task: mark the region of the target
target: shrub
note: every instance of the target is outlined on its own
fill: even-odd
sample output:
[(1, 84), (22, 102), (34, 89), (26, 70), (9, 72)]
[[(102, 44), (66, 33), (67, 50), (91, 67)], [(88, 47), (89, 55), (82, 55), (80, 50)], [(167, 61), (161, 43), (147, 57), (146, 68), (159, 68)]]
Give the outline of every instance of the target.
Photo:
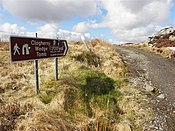
[(77, 61), (82, 62), (86, 62), (88, 65), (97, 67), (100, 66), (101, 66), (101, 60), (99, 56), (92, 52), (85, 52), (85, 51), (80, 54), (78, 54), (71, 57), (73, 58)]

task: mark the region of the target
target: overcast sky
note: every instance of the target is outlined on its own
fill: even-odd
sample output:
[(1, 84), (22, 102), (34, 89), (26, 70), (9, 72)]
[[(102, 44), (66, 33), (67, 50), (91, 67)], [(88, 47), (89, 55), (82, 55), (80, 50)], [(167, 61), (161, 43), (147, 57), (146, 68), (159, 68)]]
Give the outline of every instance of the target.
[(0, 31), (2, 35), (2, 33), (19, 35), (34, 36), (35, 32), (39, 33), (39, 37), (48, 37), (64, 39), (74, 40), (80, 39), (81, 35), (85, 35), (86, 38), (100, 38), (114, 43), (117, 42), (135, 42), (144, 41), (146, 38), (162, 28), (166, 26), (175, 26), (175, 9), (174, 0), (0, 0)]

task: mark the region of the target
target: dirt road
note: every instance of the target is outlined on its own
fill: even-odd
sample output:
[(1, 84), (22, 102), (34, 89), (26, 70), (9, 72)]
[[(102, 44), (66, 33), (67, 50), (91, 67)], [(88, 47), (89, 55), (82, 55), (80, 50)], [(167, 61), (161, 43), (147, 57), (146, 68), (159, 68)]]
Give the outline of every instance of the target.
[(133, 68), (139, 72), (140, 71), (146, 75), (148, 80), (149, 81), (151, 82), (153, 86), (154, 86), (158, 89), (163, 93), (164, 93), (169, 100), (173, 103), (175, 103), (175, 62), (170, 61), (172, 60), (165, 59), (159, 56), (152, 53), (143, 51), (136, 48), (130, 47), (117, 47), (117, 48), (124, 57), (129, 59), (126, 60), (128, 64), (132, 64)]
[[(158, 93), (153, 94), (149, 96), (148, 94), (148, 100), (150, 104), (156, 113), (157, 116), (156, 116), (155, 120), (148, 124), (150, 125), (144, 130), (159, 131), (157, 130), (168, 131), (175, 131), (175, 62), (172, 61), (168, 59), (162, 58), (162, 57), (155, 54), (132, 47), (124, 46), (117, 46), (117, 50), (122, 56), (125, 63), (129, 69), (130, 73), (135, 75), (131, 77), (138, 77), (140, 81), (141, 80), (143, 84), (147, 83), (153, 87), (155, 87)], [(159, 94), (163, 94), (165, 97), (160, 100), (157, 96), (161, 95)]]

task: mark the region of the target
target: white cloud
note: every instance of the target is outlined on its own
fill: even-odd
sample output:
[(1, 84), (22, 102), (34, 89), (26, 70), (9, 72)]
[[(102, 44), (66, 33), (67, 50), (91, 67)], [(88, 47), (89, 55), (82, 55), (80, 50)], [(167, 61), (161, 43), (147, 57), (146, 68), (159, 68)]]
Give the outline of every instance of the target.
[(0, 20), (4, 19), (4, 16), (1, 12), (0, 15)]
[[(64, 39), (70, 41), (79, 41), (81, 40), (81, 36), (83, 35), (88, 39), (92, 38), (91, 37), (89, 33), (79, 33), (66, 30), (60, 29), (57, 28), (59, 27), (55, 24), (46, 24), (40, 27), (38, 27), (38, 30), (36, 32), (38, 33), (38, 37), (49, 38), (58, 39), (56, 38), (60, 39)], [(33, 33), (29, 32), (25, 34), (28, 36), (29, 35), (33, 35), (31, 34)]]
[(59, 29), (58, 33), (57, 31), (58, 37), (60, 39), (65, 39), (69, 41), (81, 41), (81, 36), (84, 35), (87, 39), (91, 39), (91, 37), (89, 33), (85, 33), (85, 34), (73, 32), (65, 30)]
[(0, 0), (0, 20), (3, 19), (4, 19), (4, 17), (2, 11), (2, 0)]
[[(37, 33), (38, 33), (38, 37), (49, 38), (57, 39), (55, 38), (61, 39), (65, 39), (69, 41), (79, 41), (81, 40), (81, 36), (83, 35), (88, 39), (90, 39), (90, 35), (91, 34), (87, 33), (74, 32), (70, 31), (61, 29), (58, 29), (58, 26), (55, 24), (46, 24), (38, 28)], [(31, 34), (29, 33), (29, 31), (27, 35)]]
[(40, 37), (53, 38), (57, 38), (57, 34), (58, 28), (56, 24), (46, 24), (44, 25), (40, 27), (39, 27), (37, 32)]
[(58, 22), (63, 20), (67, 20), (75, 16), (87, 17), (95, 14), (96, 12), (97, 14), (97, 5), (96, 1), (92, 0), (73, 0), (75, 1), (69, 0), (2, 0), (3, 7), (7, 10), (13, 15), (25, 19), (29, 21), (35, 21)]
[(91, 27), (98, 28), (110, 28), (113, 35), (118, 39), (116, 40), (127, 41), (135, 42), (138, 41), (143, 40), (154, 32), (156, 31), (156, 27), (161, 24), (168, 21), (169, 19), (170, 11), (172, 4), (172, 0), (122, 0), (102, 0), (102, 7), (107, 11), (107, 15), (103, 18), (103, 22), (94, 24), (95, 25), (91, 25)]
[(9, 36), (12, 35), (25, 35), (26, 33), (26, 29), (23, 27), (18, 26), (17, 24), (13, 24), (5, 23), (1, 25), (0, 26), (0, 40), (5, 41), (9, 41)]
[(2, 0), (0, 0), (0, 10), (2, 7)]
[(108, 1), (103, 1), (104, 8), (108, 11), (108, 13), (106, 17), (104, 19), (104, 23), (105, 21), (106, 25), (113, 28), (130, 29), (140, 26), (142, 26), (150, 24), (159, 24), (163, 22), (166, 22), (168, 19), (170, 11), (171, 3), (172, 0), (147, 0), (144, 2), (143, 2), (139, 0), (132, 1), (132, 2), (129, 0), (122, 1), (110, 0), (110, 2)]
[(15, 35), (31, 37), (35, 37), (35, 33), (39, 34), (38, 35), (38, 37), (43, 38), (64, 39), (70, 41), (79, 41), (81, 40), (81, 36), (84, 35), (88, 40), (92, 38), (91, 37), (89, 33), (85, 33), (85, 34), (73, 32), (66, 30), (58, 29), (57, 25), (55, 24), (46, 24), (42, 26), (38, 27), (38, 29), (34, 32), (27, 32), (25, 28), (23, 27), (18, 26), (17, 24), (12, 24), (6, 23), (1, 25), (0, 26), (0, 40), (7, 41), (9, 41), (9, 36), (11, 35)]
[(161, 29), (161, 28), (162, 27), (158, 26), (149, 25), (144, 27), (139, 27), (128, 30), (113, 29), (112, 32), (113, 30), (113, 34), (117, 34), (116, 36), (118, 41), (129, 42), (140, 42), (147, 39), (148, 37), (149, 36), (153, 34)]
[(24, 34), (26, 29), (24, 27), (20, 27), (16, 24), (12, 24), (7, 23), (0, 25), (0, 32), (3, 32), (16, 35), (16, 34), (21, 35), (23, 35)]
[(74, 32), (83, 33), (87, 33), (90, 28), (99, 28), (103, 27), (102, 24), (98, 24), (97, 25), (96, 20), (90, 20), (86, 22), (80, 22), (73, 26), (73, 30)]
[(79, 22), (79, 23), (73, 26), (73, 31), (80, 33), (84, 33), (88, 31), (89, 27), (89, 24), (85, 22)]

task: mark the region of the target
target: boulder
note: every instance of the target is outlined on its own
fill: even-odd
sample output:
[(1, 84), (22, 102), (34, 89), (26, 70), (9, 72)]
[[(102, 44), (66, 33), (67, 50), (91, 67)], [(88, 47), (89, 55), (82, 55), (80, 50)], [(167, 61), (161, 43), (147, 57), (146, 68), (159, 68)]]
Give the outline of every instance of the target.
[(165, 95), (163, 94), (159, 94), (161, 95), (157, 96), (157, 100), (158, 99), (162, 100), (165, 99)]
[(145, 90), (148, 92), (155, 92), (155, 88), (146, 83), (145, 86)]
[(167, 27), (161, 30), (157, 33), (153, 36), (160, 36), (172, 33), (174, 30), (174, 28), (172, 27)]
[(175, 41), (175, 36), (174, 35), (170, 35), (172, 36), (169, 36), (169, 40), (174, 41)]

